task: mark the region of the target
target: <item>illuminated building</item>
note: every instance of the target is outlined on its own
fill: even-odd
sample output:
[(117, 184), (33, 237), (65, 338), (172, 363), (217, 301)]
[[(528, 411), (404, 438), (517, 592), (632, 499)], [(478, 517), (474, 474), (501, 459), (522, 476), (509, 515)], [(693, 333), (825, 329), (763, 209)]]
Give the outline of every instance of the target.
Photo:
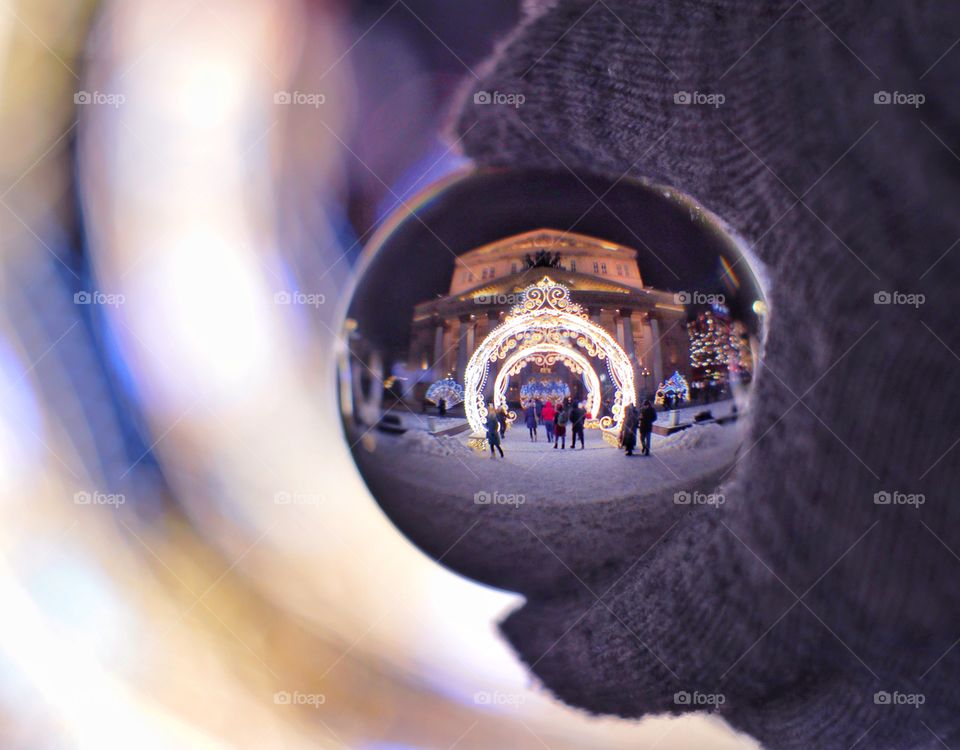
[[(505, 238), (457, 256), (447, 295), (415, 305), (408, 359), (409, 369), (432, 369), (438, 378), (447, 375), (464, 384), (468, 362), (480, 343), (505, 320), (513, 307), (522, 301), (524, 290), (545, 278), (568, 291), (571, 300), (582, 309), (584, 317), (608, 334), (624, 352), (632, 365), (636, 396), (652, 395), (664, 377), (676, 371), (688, 376), (690, 372), (685, 308), (673, 293), (645, 286), (634, 249), (580, 234), (541, 229)], [(547, 358), (511, 379), (506, 397), (509, 403), (518, 403), (523, 383), (545, 379), (567, 381), (575, 398), (585, 398), (584, 377), (560, 361)], [(593, 368), (599, 375), (605, 403), (610, 403), (613, 385), (605, 368), (593, 359)]]

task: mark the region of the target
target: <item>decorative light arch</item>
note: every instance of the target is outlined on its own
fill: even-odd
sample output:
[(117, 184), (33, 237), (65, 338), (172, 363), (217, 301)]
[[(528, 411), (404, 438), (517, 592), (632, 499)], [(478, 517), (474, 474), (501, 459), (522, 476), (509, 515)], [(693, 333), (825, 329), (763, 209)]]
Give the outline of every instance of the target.
[(655, 395), (655, 403), (659, 405), (664, 404), (668, 394), (679, 396), (680, 400), (685, 401), (689, 398), (689, 385), (686, 379), (676, 370), (673, 375), (663, 382), (658, 388)]
[(506, 404), (506, 395), (510, 377), (517, 374), (532, 361), (537, 364), (550, 365), (560, 362), (573, 372), (584, 376), (588, 393), (587, 402), (587, 412), (593, 415), (598, 414), (602, 396), (601, 383), (594, 369), (584, 356), (571, 347), (560, 347), (550, 344), (540, 344), (520, 349), (506, 359), (495, 380), (493, 398), (495, 408), (499, 409)]
[(448, 408), (455, 406), (464, 400), (464, 388), (452, 378), (444, 378), (433, 383), (427, 390), (425, 395), (425, 399), (437, 405), (442, 399)]
[[(611, 405), (611, 414), (598, 421), (602, 429), (620, 429), (625, 407), (636, 401), (633, 366), (625, 352), (605, 329), (590, 320), (582, 307), (571, 300), (569, 290), (546, 275), (541, 281), (525, 289), (520, 303), (514, 306), (501, 324), (488, 335), (472, 354), (466, 369), (464, 382), (466, 415), (473, 432), (484, 432), (486, 408), (484, 392), (491, 364), (505, 360), (515, 354), (541, 347), (541, 351), (559, 352), (564, 349), (573, 351), (582, 356), (574, 347), (578, 347), (588, 355), (605, 361), (615, 389), (614, 401)], [(597, 400), (591, 413), (597, 415), (600, 403), (600, 390), (598, 386), (594, 391)], [(500, 391), (494, 388), (495, 403)], [(587, 370), (594, 371), (587, 360)]]

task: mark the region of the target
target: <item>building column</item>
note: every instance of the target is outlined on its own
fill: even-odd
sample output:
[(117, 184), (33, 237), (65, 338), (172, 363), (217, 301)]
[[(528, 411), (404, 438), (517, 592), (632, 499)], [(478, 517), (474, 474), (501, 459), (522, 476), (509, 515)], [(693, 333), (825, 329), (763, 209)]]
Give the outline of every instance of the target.
[(474, 316), (470, 316), (470, 320), (468, 324), (468, 329), (467, 333), (468, 337), (468, 341), (467, 345), (468, 349), (468, 358), (476, 348), (477, 344), (477, 329), (478, 325), (475, 321)]
[(632, 316), (632, 310), (620, 310), (619, 313), (621, 320), (621, 324), (620, 328), (621, 334), (621, 345), (632, 362), (636, 365), (637, 360), (633, 335)]
[(649, 325), (651, 337), (650, 357), (651, 365), (650, 370), (652, 374), (654, 382), (654, 388), (657, 388), (664, 379), (662, 356), (662, 352), (660, 342), (661, 335), (659, 321), (656, 317), (649, 316)]
[(476, 325), (475, 332), (475, 343), (474, 348), (488, 336), (490, 332), (494, 330), (499, 324), (499, 314), (497, 310), (488, 310), (485, 316), (481, 317)]
[(446, 374), (446, 369), (444, 366), (444, 360), (446, 360), (444, 346), (444, 335), (445, 331), (443, 321), (438, 319), (434, 331), (433, 356), (432, 363), (435, 370), (441, 377)]
[(470, 340), (473, 326), (469, 315), (461, 315), (459, 318), (458, 346), (456, 376), (457, 382), (463, 384), (465, 380), (465, 372), (471, 352), (470, 348)]
[(634, 375), (634, 400), (637, 396), (637, 387), (639, 384), (639, 370), (633, 333), (632, 316), (632, 310), (619, 310), (621, 321), (623, 343), (622, 345), (627, 356), (631, 363)]

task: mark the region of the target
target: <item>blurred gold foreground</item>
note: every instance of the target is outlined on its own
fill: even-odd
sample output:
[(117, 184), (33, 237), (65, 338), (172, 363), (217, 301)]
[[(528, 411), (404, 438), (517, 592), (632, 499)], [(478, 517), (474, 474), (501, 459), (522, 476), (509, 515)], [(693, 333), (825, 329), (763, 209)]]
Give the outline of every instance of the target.
[[(5, 3), (0, 14), (3, 304), (0, 362), (0, 745), (6, 748), (248, 747), (253, 748), (753, 748), (715, 719), (700, 717), (633, 722), (589, 717), (555, 702), (531, 680), (496, 633), (496, 623), (521, 598), (475, 585), (430, 562), (387, 522), (353, 468), (336, 413), (333, 363), (355, 241), (346, 241), (328, 209), (360, 157), (348, 146), (358, 95), (350, 48), (365, 30), (347, 25), (341, 4), (270, 0), (127, 0), (105, 3), (36, 0)], [(144, 448), (129, 454), (135, 432)]]

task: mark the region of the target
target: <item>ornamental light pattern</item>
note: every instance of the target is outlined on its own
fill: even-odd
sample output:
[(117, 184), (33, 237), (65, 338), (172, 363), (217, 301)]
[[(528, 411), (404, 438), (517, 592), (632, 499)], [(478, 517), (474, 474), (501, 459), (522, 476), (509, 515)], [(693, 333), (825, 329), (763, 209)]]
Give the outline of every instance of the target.
[(464, 400), (464, 388), (452, 378), (444, 378), (433, 383), (428, 389), (425, 396), (426, 400), (437, 405), (442, 399), (445, 403), (446, 407), (450, 408), (460, 403)]
[(633, 366), (625, 352), (608, 332), (590, 319), (582, 307), (571, 299), (568, 288), (545, 276), (539, 282), (526, 288), (519, 303), (513, 307), (502, 323), (489, 333), (473, 353), (467, 365), (464, 378), (465, 406), (468, 422), (474, 432), (484, 433), (486, 410), (484, 392), (489, 379), (491, 366), (498, 366), (499, 373), (491, 397), (497, 410), (506, 405), (506, 383), (511, 371), (530, 356), (558, 354), (557, 361), (569, 360), (583, 371), (588, 393), (588, 411), (597, 416), (601, 405), (601, 390), (599, 378), (588, 357), (605, 362), (615, 393), (609, 414), (596, 421), (597, 426), (607, 430), (619, 430), (626, 406), (636, 402)]

